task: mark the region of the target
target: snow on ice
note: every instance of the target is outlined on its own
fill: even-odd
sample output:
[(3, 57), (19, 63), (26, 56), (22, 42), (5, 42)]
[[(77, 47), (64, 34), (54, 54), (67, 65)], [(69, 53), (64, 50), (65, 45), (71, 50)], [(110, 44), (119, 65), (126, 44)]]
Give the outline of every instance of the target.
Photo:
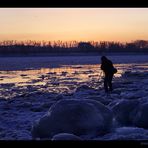
[[(31, 140), (34, 138), (56, 140), (148, 140), (148, 120), (147, 116), (148, 112), (148, 59), (147, 55), (138, 55), (136, 56), (108, 56), (110, 58), (118, 69), (118, 72), (113, 79), (113, 85), (114, 89), (112, 93), (107, 95), (104, 93), (102, 75), (100, 77), (99, 57), (70, 57), (54, 58), (43, 57), (32, 57), (31, 64), (27, 58), (1, 58), (0, 61), (0, 134), (0, 140)], [(3, 62), (7, 63), (5, 67)]]

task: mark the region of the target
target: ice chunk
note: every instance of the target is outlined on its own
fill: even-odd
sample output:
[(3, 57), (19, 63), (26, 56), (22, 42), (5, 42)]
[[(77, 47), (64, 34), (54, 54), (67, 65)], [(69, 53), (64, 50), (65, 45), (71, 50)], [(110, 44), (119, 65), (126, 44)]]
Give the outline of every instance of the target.
[(81, 138), (73, 134), (65, 133), (61, 133), (54, 135), (52, 139), (50, 140), (68, 140), (72, 141), (83, 140)]
[(70, 99), (65, 99), (57, 102), (56, 104), (52, 105), (48, 113), (44, 116), (37, 122), (33, 125), (32, 132), (33, 139), (34, 138), (52, 138), (55, 134), (62, 133), (67, 133), (74, 134), (78, 136), (85, 135), (92, 136), (106, 133), (110, 130), (112, 123), (112, 111), (99, 102), (94, 100), (84, 99), (80, 100)]

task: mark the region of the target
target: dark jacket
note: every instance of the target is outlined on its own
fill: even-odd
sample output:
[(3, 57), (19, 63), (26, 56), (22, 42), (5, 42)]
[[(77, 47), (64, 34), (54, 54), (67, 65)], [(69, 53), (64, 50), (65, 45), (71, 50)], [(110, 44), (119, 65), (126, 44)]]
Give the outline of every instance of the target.
[(107, 59), (106, 59), (102, 61), (101, 66), (101, 70), (103, 70), (106, 75), (109, 74), (111, 74), (112, 76), (113, 72), (113, 66), (112, 61), (111, 61)]

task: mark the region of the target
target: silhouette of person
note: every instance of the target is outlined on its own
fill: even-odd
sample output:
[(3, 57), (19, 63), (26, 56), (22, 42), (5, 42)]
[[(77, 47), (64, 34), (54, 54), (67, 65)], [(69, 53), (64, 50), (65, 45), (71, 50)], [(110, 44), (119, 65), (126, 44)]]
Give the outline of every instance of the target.
[(112, 81), (114, 73), (113, 70), (114, 66), (113, 68), (113, 64), (111, 60), (107, 59), (107, 57), (103, 56), (101, 58), (101, 71), (102, 69), (105, 75), (104, 80), (104, 88), (106, 93), (108, 93), (108, 92), (113, 90), (112, 85)]

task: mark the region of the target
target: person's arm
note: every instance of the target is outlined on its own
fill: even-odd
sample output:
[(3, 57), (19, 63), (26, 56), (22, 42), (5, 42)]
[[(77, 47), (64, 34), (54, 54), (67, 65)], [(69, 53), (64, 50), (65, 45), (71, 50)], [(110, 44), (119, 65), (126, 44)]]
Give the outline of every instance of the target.
[(113, 67), (113, 64), (111, 60), (110, 62), (109, 62), (111, 67)]
[(104, 67), (102, 63), (101, 66), (101, 70), (104, 70)]

